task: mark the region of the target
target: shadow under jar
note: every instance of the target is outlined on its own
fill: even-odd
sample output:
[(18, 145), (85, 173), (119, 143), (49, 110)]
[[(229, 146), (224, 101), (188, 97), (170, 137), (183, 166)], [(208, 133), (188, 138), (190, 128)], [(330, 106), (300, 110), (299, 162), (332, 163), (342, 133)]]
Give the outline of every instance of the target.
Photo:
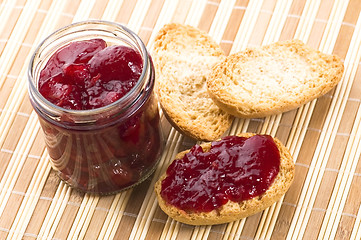
[[(136, 34), (119, 24), (103, 21), (87, 21), (73, 24), (65, 27), (55, 32), (48, 37), (39, 45), (31, 59), (28, 72), (30, 100), (38, 116), (44, 135), (46, 144), (53, 168), (64, 181), (71, 186), (85, 192), (104, 194), (112, 194), (136, 185), (145, 179), (153, 172), (160, 157), (163, 143), (157, 102), (153, 93), (154, 79), (154, 71), (152, 62), (143, 43)], [(54, 97), (54, 92), (51, 100), (39, 90), (44, 83), (39, 80), (50, 81), (41, 71), (47, 68), (55, 72), (59, 70), (57, 65), (48, 67), (55, 59), (61, 68), (58, 74), (63, 77), (70, 68), (77, 78), (84, 76), (82, 72), (76, 71), (78, 65), (69, 67), (69, 63), (63, 61), (62, 56), (58, 56), (60, 50), (69, 47), (69, 44), (80, 42), (95, 41), (100, 40), (108, 46), (121, 46), (136, 52), (140, 57), (141, 66), (138, 78), (126, 92), (117, 100), (108, 104), (106, 99), (109, 93), (101, 95), (88, 101), (107, 103), (90, 109), (71, 109), (66, 105), (60, 104)], [(58, 94), (62, 95), (68, 88), (58, 87)], [(95, 81), (102, 77), (100, 73), (90, 79)], [(76, 58), (81, 58), (84, 54), (75, 52)], [(104, 84), (103, 89), (114, 88)], [(76, 83), (70, 83), (75, 88)], [(129, 67), (133, 67), (130, 60)], [(85, 66), (90, 69), (91, 64)], [(106, 59), (109, 54), (104, 54)], [(70, 104), (75, 102), (71, 99)], [(87, 101), (83, 99), (83, 104)]]

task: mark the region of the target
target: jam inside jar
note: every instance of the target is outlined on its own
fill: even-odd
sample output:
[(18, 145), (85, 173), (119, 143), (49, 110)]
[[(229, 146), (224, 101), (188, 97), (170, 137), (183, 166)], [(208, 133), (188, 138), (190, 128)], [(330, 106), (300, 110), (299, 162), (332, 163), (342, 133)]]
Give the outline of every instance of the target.
[[(57, 31), (42, 42), (33, 55), (29, 68), (29, 93), (31, 102), (38, 115), (53, 168), (66, 183), (73, 187), (85, 192), (104, 194), (115, 193), (135, 185), (147, 178), (154, 170), (159, 159), (163, 143), (157, 102), (153, 93), (154, 81), (154, 71), (152, 62), (144, 45), (137, 35), (119, 24), (103, 21), (89, 21), (72, 24)], [(127, 69), (123, 70), (117, 61), (121, 58)]]

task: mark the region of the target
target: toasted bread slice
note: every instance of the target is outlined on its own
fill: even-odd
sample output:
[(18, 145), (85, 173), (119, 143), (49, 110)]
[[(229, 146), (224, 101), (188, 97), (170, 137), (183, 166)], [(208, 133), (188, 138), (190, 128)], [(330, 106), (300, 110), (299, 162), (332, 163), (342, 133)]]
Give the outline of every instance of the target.
[(243, 118), (258, 118), (280, 113), (294, 109), (310, 101), (323, 95), (332, 89), (341, 79), (344, 67), (339, 57), (332, 55), (322, 53), (309, 47), (299, 40), (291, 40), (283, 42), (279, 42), (264, 46), (250, 49), (228, 56), (224, 61), (219, 63), (214, 67), (210, 76), (207, 80), (207, 86), (211, 97), (220, 108), (235, 116)]
[[(185, 211), (167, 203), (161, 196), (161, 181), (167, 177), (165, 172), (155, 184), (155, 190), (160, 208), (170, 217), (180, 222), (192, 225), (210, 225), (226, 223), (244, 218), (254, 214), (263, 210), (270, 206), (281, 198), (289, 188), (294, 178), (295, 170), (293, 159), (288, 149), (277, 139), (273, 138), (280, 153), (280, 166), (278, 174), (269, 188), (262, 194), (251, 199), (240, 202), (229, 201), (224, 205), (217, 209), (207, 212), (193, 212)], [(211, 148), (211, 143), (205, 143), (201, 145), (203, 151), (207, 151)], [(178, 153), (175, 159), (181, 159), (189, 150)], [(244, 133), (237, 136), (239, 136), (248, 138), (254, 135), (253, 133)]]
[(153, 48), (152, 53), (156, 74), (156, 90), (160, 104), (166, 117), (175, 128), (184, 134), (198, 140), (210, 141), (218, 138), (230, 127), (233, 118), (217, 106), (208, 95), (206, 84), (206, 80), (213, 66), (225, 57), (221, 47), (213, 41), (210, 36), (196, 28), (190, 26), (179, 24), (167, 24), (157, 34)]

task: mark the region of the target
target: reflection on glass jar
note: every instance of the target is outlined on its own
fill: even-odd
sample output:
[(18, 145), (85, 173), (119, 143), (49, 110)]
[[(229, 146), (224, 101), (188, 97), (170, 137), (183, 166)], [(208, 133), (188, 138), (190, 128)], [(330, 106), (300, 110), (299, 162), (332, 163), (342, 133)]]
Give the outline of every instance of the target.
[[(60, 177), (71, 186), (87, 192), (106, 194), (114, 193), (134, 185), (142, 181), (152, 173), (158, 161), (162, 147), (162, 137), (157, 102), (153, 93), (154, 79), (154, 71), (151, 59), (147, 52), (143, 43), (134, 33), (122, 26), (114, 23), (99, 21), (88, 21), (74, 24), (59, 30), (51, 35), (42, 42), (35, 52), (29, 67), (29, 93), (31, 102), (38, 115), (44, 134), (46, 145), (51, 159), (52, 167), (58, 172)], [(136, 50), (141, 55), (143, 68), (139, 78), (135, 84), (124, 96), (112, 103), (98, 108), (81, 110), (67, 109), (50, 102), (39, 92), (39, 78), (41, 71), (55, 52), (72, 42), (87, 40), (101, 37), (109, 46), (118, 45), (126, 46)]]

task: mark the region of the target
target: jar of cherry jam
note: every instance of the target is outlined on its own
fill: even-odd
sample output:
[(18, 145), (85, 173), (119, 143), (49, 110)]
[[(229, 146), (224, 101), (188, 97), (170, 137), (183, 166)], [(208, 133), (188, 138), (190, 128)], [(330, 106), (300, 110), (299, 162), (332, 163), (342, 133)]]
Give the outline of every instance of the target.
[(115, 23), (103, 21), (87, 21), (73, 24), (65, 27), (55, 32), (41, 42), (31, 59), (28, 72), (30, 100), (38, 116), (44, 135), (47, 148), (53, 169), (57, 172), (61, 179), (71, 186), (85, 192), (103, 194), (112, 194), (136, 185), (145, 179), (154, 171), (162, 150), (162, 136), (157, 102), (153, 93), (154, 79), (154, 71), (151, 59), (143, 43), (137, 35), (125, 27)]

